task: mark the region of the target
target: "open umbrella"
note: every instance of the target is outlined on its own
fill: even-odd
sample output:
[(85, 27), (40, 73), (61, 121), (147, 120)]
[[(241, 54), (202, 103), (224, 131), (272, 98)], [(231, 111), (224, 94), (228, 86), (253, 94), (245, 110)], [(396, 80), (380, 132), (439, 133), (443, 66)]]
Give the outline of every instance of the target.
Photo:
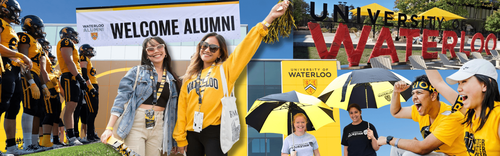
[(288, 125), (295, 114), (300, 113), (304, 113), (308, 119), (308, 122), (306, 126), (308, 131), (311, 131), (319, 128), (327, 124), (334, 122), (332, 109), (314, 96), (304, 94), (293, 91), (285, 93), (273, 94), (257, 99), (252, 106), (245, 119), (247, 124), (261, 133), (276, 133), (288, 135), (292, 133), (292, 128)]
[[(378, 10), (380, 10), (380, 14), (379, 16), (384, 14), (384, 12), (389, 11), (389, 12), (393, 12), (393, 11), (380, 5), (376, 3), (374, 3), (360, 7), (360, 15), (363, 16), (369, 16), (369, 13), (367, 9), (371, 9), (372, 14), (373, 14)], [(358, 14), (357, 9), (353, 9), (348, 12), (352, 12), (355, 16), (356, 15)]]
[(449, 21), (455, 19), (465, 19), (465, 18), (455, 14), (439, 8), (435, 7), (422, 13), (418, 15), (419, 17), (424, 16), (433, 16), (441, 18), (444, 18), (445, 21)]
[[(329, 106), (346, 110), (348, 105), (352, 103), (357, 103), (362, 108), (379, 108), (390, 103), (395, 82), (402, 80), (411, 85), (411, 81), (401, 76), (386, 69), (378, 68), (372, 68), (368, 69), (356, 70), (342, 75), (333, 80), (318, 97)], [(411, 89), (400, 93), (401, 98), (403, 102), (407, 100), (411, 97)]]

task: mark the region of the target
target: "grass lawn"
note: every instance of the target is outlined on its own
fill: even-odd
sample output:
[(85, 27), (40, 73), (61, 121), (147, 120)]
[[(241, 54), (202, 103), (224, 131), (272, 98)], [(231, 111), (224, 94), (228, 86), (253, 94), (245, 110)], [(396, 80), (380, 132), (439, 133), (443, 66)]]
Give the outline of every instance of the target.
[(91, 143), (93, 144), (82, 145), (63, 148), (45, 151), (32, 154), (28, 154), (27, 156), (121, 156), (121, 154), (111, 147), (102, 143)]
[[(295, 46), (294, 49), (294, 59), (320, 59), (320, 58), (316, 49), (316, 47), (301, 47)], [(347, 55), (344, 48), (340, 48), (340, 49), (337, 55), (337, 60), (341, 61), (341, 65), (347, 65), (348, 63), (347, 59)], [(370, 56), (372, 49), (365, 49), (362, 56), (360, 60), (360, 64), (366, 64)], [(405, 54), (406, 54), (405, 50), (397, 50), (398, 57), (400, 62), (405, 62)], [(412, 55), (421, 55), (421, 50), (412, 50)]]

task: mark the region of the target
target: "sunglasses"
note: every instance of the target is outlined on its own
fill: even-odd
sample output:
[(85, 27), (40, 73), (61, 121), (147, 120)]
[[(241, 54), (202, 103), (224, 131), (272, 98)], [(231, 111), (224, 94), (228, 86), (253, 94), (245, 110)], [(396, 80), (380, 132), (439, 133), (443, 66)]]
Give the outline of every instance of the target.
[(155, 47), (147, 47), (146, 50), (148, 52), (153, 52), (157, 49), (162, 49), (166, 46), (163, 44), (159, 44)]
[(217, 51), (218, 49), (219, 51), (219, 46), (214, 44), (210, 44), (204, 41), (201, 41), (199, 44), (199, 45), (201, 49), (202, 50), (206, 50), (207, 48), (211, 48), (208, 50), (212, 53), (216, 53)]

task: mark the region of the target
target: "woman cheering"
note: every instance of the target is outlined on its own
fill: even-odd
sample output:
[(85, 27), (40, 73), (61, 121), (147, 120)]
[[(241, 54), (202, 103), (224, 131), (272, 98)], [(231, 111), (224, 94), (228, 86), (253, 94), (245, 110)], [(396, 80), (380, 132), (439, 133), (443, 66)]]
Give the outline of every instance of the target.
[[(222, 106), (221, 98), (223, 97), (223, 92), (220, 68), (224, 69), (225, 76), (227, 80), (228, 90), (232, 90), (235, 82), (254, 54), (257, 50), (267, 32), (267, 28), (272, 21), (284, 14), (289, 2), (281, 2), (274, 6), (269, 14), (262, 23), (259, 23), (250, 30), (244, 39), (235, 49), (232, 55), (228, 57), (228, 52), (226, 42), (222, 36), (215, 33), (210, 33), (204, 36), (197, 46), (196, 53), (192, 56), (190, 64), (183, 78), (183, 83), (179, 97), (178, 118), (173, 136), (178, 144), (180, 152), (185, 152), (189, 156), (206, 156), (227, 155), (222, 152), (220, 141), (220, 129)], [(280, 6), (284, 8), (279, 11), (277, 11)]]

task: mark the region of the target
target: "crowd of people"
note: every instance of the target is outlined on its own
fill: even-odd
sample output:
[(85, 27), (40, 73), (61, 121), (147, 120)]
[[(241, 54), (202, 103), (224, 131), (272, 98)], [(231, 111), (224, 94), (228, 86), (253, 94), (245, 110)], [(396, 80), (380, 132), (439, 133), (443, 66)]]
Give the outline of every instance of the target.
[[(52, 48), (49, 42), (45, 39), (44, 24), (42, 19), (35, 15), (27, 15), (20, 19), (21, 5), (15, 0), (9, 0), (1, 3), (0, 20), (0, 55), (1, 93), (0, 114), (5, 113), (6, 154), (22, 155), (60, 147), (100, 141), (95, 131), (94, 121), (98, 111), (98, 84), (95, 76), (96, 72), (90, 60), (95, 54), (94, 48), (88, 44), (84, 44), (77, 49), (78, 34), (72, 27), (64, 27), (59, 34), (62, 39), (58, 42), (56, 51), (58, 60), (51, 52)], [(17, 122), (16, 118), (22, 107), (21, 125), (23, 137), (22, 141), (16, 141), (15, 135)], [(22, 32), (15, 32), (12, 26), (14, 24), (22, 26)], [(66, 103), (64, 118), (60, 118), (63, 109), (62, 102)], [(81, 119), (82, 129), (78, 130), (77, 124)], [(80, 137), (79, 130), (83, 133), (84, 138)], [(66, 134), (67, 142), (63, 139)], [(56, 69), (57, 64), (61, 70)], [(23, 145), (20, 149), (18, 143)]]

